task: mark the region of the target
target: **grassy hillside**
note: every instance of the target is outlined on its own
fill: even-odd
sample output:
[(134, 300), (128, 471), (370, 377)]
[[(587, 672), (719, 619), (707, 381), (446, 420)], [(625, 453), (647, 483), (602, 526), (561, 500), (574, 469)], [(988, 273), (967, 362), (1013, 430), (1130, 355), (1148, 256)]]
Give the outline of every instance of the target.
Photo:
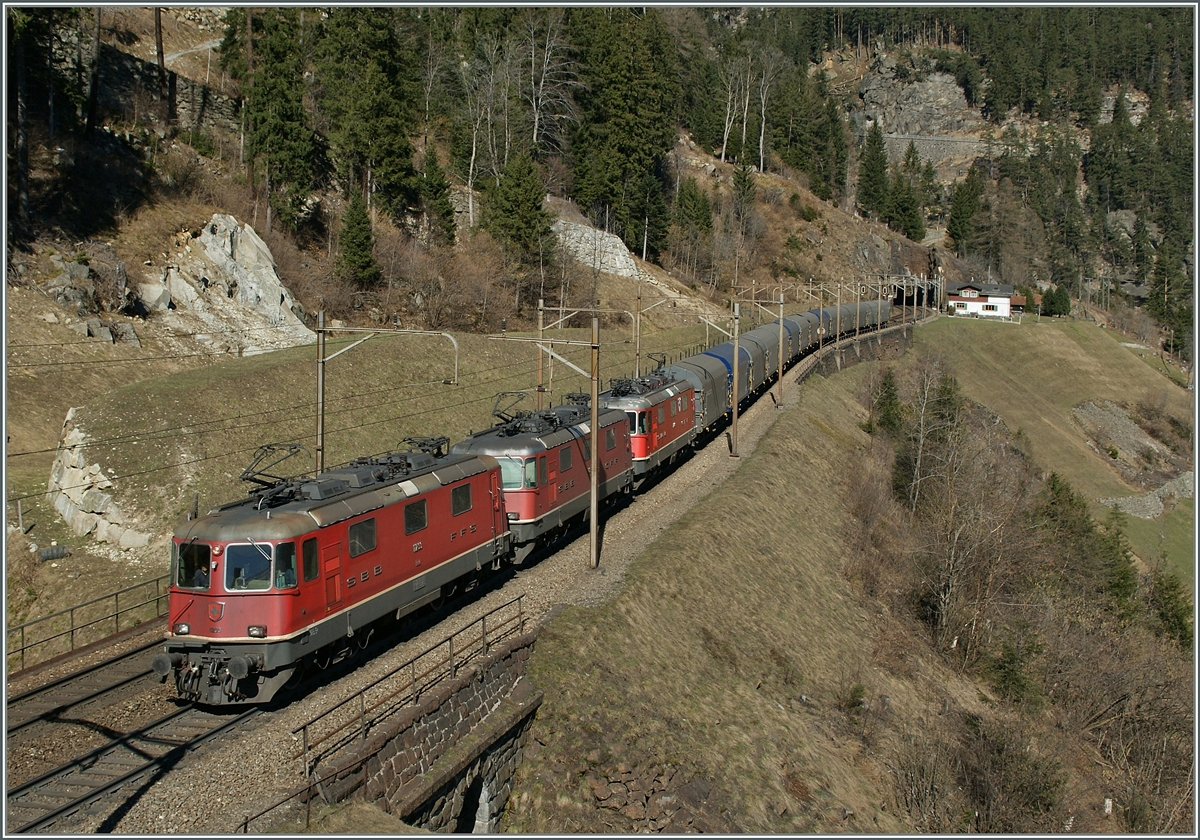
[[(784, 413), (735, 475), (656, 542), (630, 569), (626, 591), (603, 609), (567, 609), (542, 633), (533, 656), (531, 680), (547, 693), (533, 733), (543, 748), (524, 766), (508, 828), (525, 832), (628, 830), (624, 817), (595, 809), (587, 777), (619, 766), (672, 765), (685, 777), (712, 781), (713, 830), (755, 832), (904, 832), (905, 823), (880, 806), (888, 772), (876, 755), (923, 719), (935, 718), (944, 701), (968, 709), (980, 703), (969, 684), (912, 651), (890, 644), (900, 622), (859, 599), (840, 572), (851, 555), (844, 480), (871, 441), (857, 426), (866, 416), (852, 395), (862, 371), (857, 368), (827, 381), (815, 376), (804, 387), (799, 406)], [(866, 700), (872, 711), (853, 708), (855, 696)]]
[[(12, 460), (7, 477), (8, 499), (21, 498), (24, 522), (37, 524), (25, 538), (9, 533), (9, 616), (12, 623), (43, 615), (166, 571), (165, 541), (177, 519), (189, 510), (197, 494), (201, 511), (244, 495), (248, 486), (237, 479), (261, 444), (298, 441), (310, 450), (272, 471), (283, 476), (311, 471), (315, 463), (316, 348), (310, 346), (152, 375), (156, 361), (134, 362), (132, 375), (113, 373), (103, 365), (30, 370), (9, 381), (11, 424), (21, 426), (23, 449), (43, 452)], [(459, 386), (441, 384), (454, 376), (454, 348), (443, 336), (379, 335), (327, 362), (326, 463), (329, 467), (360, 456), (403, 447), (404, 437), (446, 435), (453, 441), (492, 424), (493, 399), (500, 390), (532, 390), (537, 383), (535, 346), (459, 334)], [(99, 463), (112, 480), (114, 501), (154, 538), (147, 549), (120, 551), (73, 536), (43, 495), (63, 416), (71, 405), (77, 406), (76, 422), (89, 434), (88, 463)], [(654, 366), (647, 354), (660, 351), (676, 358), (723, 336), (691, 319), (694, 326), (660, 330), (643, 323), (642, 370)], [(635, 351), (629, 323), (601, 328), (601, 381), (632, 374)], [(587, 380), (559, 362), (544, 363), (544, 375), (556, 404), (570, 391), (588, 391)], [(54, 564), (38, 564), (25, 548), (30, 541), (45, 547), (53, 541), (71, 546), (72, 556)], [(586, 371), (591, 363), (589, 348), (557, 345), (555, 351)], [(356, 333), (331, 337), (326, 350), (329, 356), (364, 336)], [(551, 330), (554, 340), (590, 341), (590, 330)], [(104, 362), (104, 348), (90, 345), (66, 348)], [(38, 409), (47, 413), (44, 424), (36, 420)], [(10, 504), (11, 522), (16, 523), (16, 504)], [(531, 393), (521, 407), (535, 407)], [(170, 354), (157, 346), (147, 353)]]
[[(506, 818), (505, 829), (526, 832), (624, 832), (636, 829), (633, 817), (598, 805), (596, 792), (610, 779), (646, 773), (709, 792), (703, 808), (705, 831), (769, 833), (877, 833), (971, 829), (971, 811), (955, 761), (972, 765), (1014, 816), (1024, 808), (1045, 826), (1071, 824), (1075, 831), (1102, 833), (1122, 830), (1118, 820), (1105, 821), (1099, 806), (1121, 783), (1094, 761), (1095, 746), (1058, 710), (1032, 711), (999, 699), (988, 683), (963, 675), (934, 652), (903, 591), (886, 586), (870, 598), (856, 581), (871, 556), (852, 511), (865, 483), (885, 481), (878, 443), (862, 431), (861, 395), (882, 366), (863, 363), (827, 379), (813, 377), (737, 471), (630, 566), (625, 590), (603, 608), (567, 608), (544, 629), (531, 662), (531, 679), (546, 695)], [(1090, 458), (1069, 410), (1084, 399), (1136, 400), (1147, 387), (1168, 388), (1172, 407), (1186, 409), (1186, 397), (1098, 328), (1079, 324), (1003, 325), (945, 319), (916, 331), (916, 347), (894, 365), (902, 371), (929, 350), (951, 353), (964, 391), (1030, 436), (1034, 458), (1046, 469), (1058, 470), (1090, 496), (1131, 492), (1099, 458)], [(1061, 795), (1043, 811), (1018, 799), (1052, 787), (1061, 778)], [(1191, 534), (1191, 503), (1155, 526)], [(1006, 742), (1013, 750), (1004, 766), (986, 764), (1004, 753)]]
[[(1121, 345), (1122, 338), (1089, 322), (1027, 319), (1023, 324), (994, 323), (976, 319), (943, 318), (915, 332), (917, 352), (941, 352), (951, 360), (965, 395), (996, 412), (1011, 430), (1022, 430), (1029, 437), (1032, 456), (1042, 470), (1058, 472), (1090, 500), (1144, 493), (1145, 489), (1125, 482), (1109, 461), (1087, 445), (1087, 437), (1072, 415), (1072, 409), (1085, 401), (1108, 400), (1130, 406), (1143, 399), (1162, 399), (1167, 411), (1194, 424), (1191, 394), (1130, 348)], [(1184, 499), (1176, 508), (1154, 522), (1127, 517), (1128, 535), (1136, 554), (1149, 562), (1166, 552), (1183, 581), (1193, 579), (1192, 550), (1194, 527), (1194, 504)], [(1093, 515), (1103, 519), (1108, 509), (1093, 504)]]

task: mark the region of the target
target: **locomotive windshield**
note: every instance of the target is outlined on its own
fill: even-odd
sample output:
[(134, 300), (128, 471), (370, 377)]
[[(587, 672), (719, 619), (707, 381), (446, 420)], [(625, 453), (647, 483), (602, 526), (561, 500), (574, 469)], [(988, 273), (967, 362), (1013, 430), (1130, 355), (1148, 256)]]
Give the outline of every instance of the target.
[(210, 583), (210, 576), (209, 572), (211, 565), (210, 549), (208, 545), (193, 542), (180, 545), (176, 543), (176, 553), (175, 564), (176, 570), (175, 581), (178, 587), (200, 590), (208, 590)]
[(270, 588), (271, 555), (272, 545), (259, 543), (233, 544), (227, 546), (225, 552), (225, 590), (264, 590)]
[(501, 468), (501, 474), (502, 488), (506, 490), (514, 490), (522, 488), (523, 480), (523, 465), (519, 458), (501, 457), (497, 459)]

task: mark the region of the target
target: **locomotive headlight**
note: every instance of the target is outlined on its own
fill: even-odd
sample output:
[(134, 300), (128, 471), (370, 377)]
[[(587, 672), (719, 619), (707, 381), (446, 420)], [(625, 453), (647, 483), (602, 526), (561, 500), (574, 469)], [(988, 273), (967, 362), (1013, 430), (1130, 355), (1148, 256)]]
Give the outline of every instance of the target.
[(508, 520), (513, 521), (517, 520), (518, 516), (517, 512), (507, 512), (507, 516)]
[(174, 625), (173, 630), (174, 634), (179, 635), (186, 635), (190, 634), (190, 625), (187, 623), (178, 623)]
[(248, 636), (255, 638), (265, 638), (267, 634), (266, 626), (262, 625), (253, 625), (248, 627)]

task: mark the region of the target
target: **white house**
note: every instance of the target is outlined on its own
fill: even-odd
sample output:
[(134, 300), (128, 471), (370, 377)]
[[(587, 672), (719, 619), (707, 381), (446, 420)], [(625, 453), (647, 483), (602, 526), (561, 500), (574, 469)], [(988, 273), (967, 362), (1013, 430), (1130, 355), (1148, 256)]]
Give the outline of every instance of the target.
[(1011, 314), (1011, 301), (1014, 294), (1014, 286), (1004, 284), (981, 283), (973, 282), (954, 284), (947, 284), (946, 291), (947, 307), (949, 314), (979, 317), (1009, 318)]

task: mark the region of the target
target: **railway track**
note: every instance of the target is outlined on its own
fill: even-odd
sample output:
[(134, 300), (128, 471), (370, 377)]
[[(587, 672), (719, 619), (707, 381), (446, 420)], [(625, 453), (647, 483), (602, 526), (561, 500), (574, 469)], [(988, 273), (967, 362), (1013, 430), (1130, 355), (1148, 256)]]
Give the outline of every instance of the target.
[(11, 738), (15, 734), (36, 723), (52, 721), (69, 711), (112, 696), (114, 692), (131, 687), (138, 681), (154, 677), (149, 665), (151, 650), (161, 646), (161, 639), (156, 638), (133, 649), (9, 698), (6, 703), (7, 736)]
[[(262, 709), (207, 711), (188, 705), (113, 738), (6, 791), (6, 834), (57, 830), (109, 830), (106, 824), (133, 805), (144, 790), (158, 781), (193, 750), (262, 713)], [(105, 707), (147, 693), (160, 681), (148, 666), (151, 652), (162, 645), (159, 638), (8, 699), (8, 756), (24, 741), (47, 737), (46, 728), (62, 727), (65, 734), (48, 736), (66, 740), (79, 735), (71, 729), (86, 721), (92, 734), (100, 727)], [(487, 581), (484, 585), (383, 634), (368, 643), (363, 655), (369, 659), (404, 637), (438, 623), (466, 601), (492, 589), (500, 581)], [(312, 674), (278, 698), (285, 704), (296, 692), (312, 691), (339, 679), (362, 662), (357, 656)], [(98, 818), (103, 821), (98, 829), (93, 825)], [(12, 782), (15, 772), (9, 767), (9, 778)]]
[(209, 740), (262, 713), (256, 708), (236, 714), (207, 712), (187, 705), (141, 728), (125, 733), (94, 749), (7, 791), (6, 800), (6, 833), (26, 833), (41, 830), (76, 816), (95, 817), (110, 805), (107, 799), (120, 791), (124, 797), (123, 805), (167, 772), (187, 754)]

